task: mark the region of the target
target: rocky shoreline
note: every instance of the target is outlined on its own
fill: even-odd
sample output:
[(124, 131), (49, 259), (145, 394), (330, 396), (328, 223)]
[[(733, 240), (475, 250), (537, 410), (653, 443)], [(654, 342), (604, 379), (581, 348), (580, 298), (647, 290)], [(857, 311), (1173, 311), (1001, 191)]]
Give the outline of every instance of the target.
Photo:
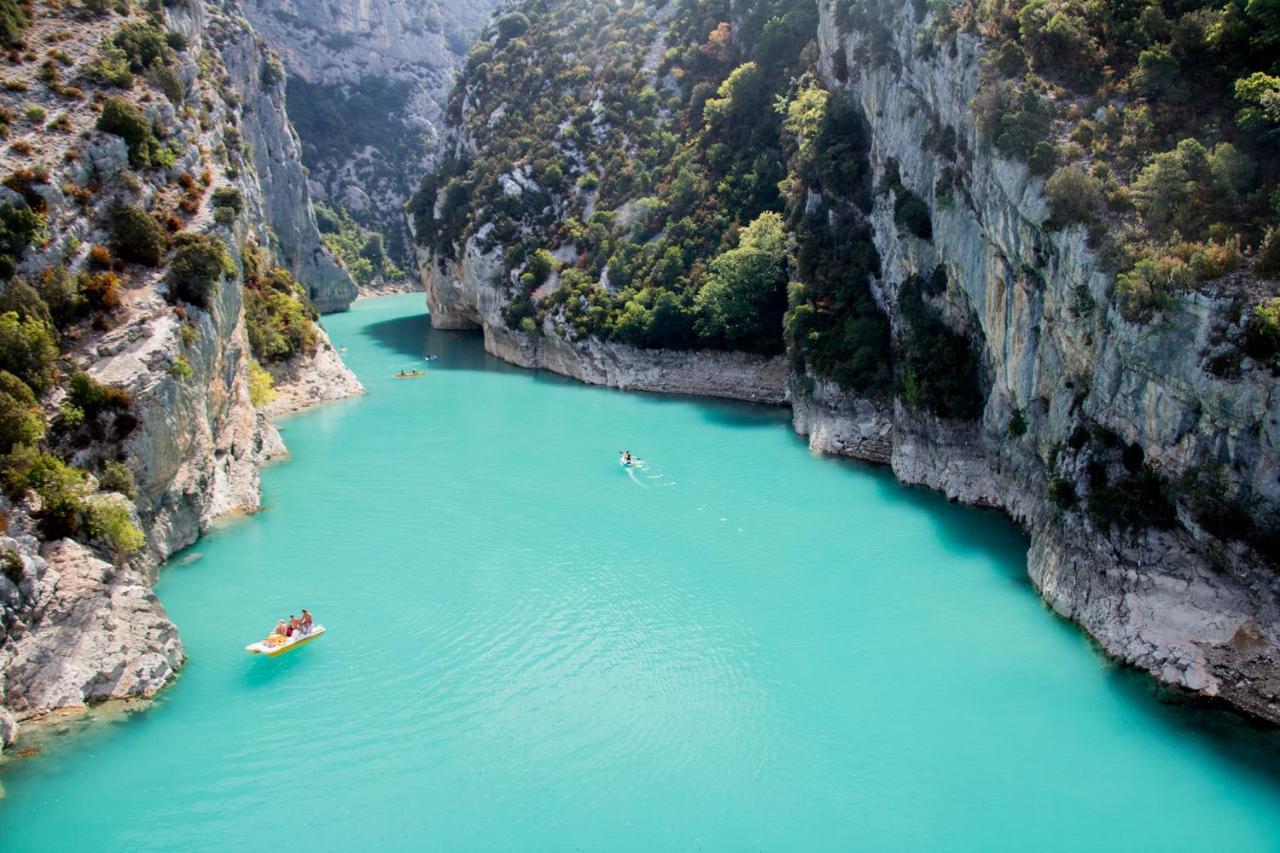
[[(1046, 473), (1033, 445), (992, 438), (979, 422), (949, 421), (908, 411), (901, 403), (874, 402), (845, 392), (833, 383), (788, 372), (785, 360), (735, 353), (646, 350), (591, 340), (567, 342), (545, 327), (539, 335), (506, 329), (491, 294), (467, 290), (477, 274), (460, 264), (441, 269), (432, 263), (423, 265), (427, 302), (436, 328), (480, 328), (487, 352), (516, 365), (620, 389), (732, 399), (792, 407), (794, 431), (807, 438), (813, 451), (889, 466), (902, 483), (929, 487), (960, 503), (1002, 510), (1031, 534), (1027, 572), (1045, 602), (1058, 614), (1077, 623), (1113, 658), (1148, 672), (1163, 683), (1227, 704), (1255, 719), (1280, 725), (1280, 649), (1275, 638), (1280, 619), (1280, 583), (1262, 571), (1246, 574), (1215, 570), (1187, 531), (1147, 530), (1106, 535), (1074, 515), (1065, 515), (1044, 500)], [(484, 268), (485, 257), (471, 252), (467, 263)]]

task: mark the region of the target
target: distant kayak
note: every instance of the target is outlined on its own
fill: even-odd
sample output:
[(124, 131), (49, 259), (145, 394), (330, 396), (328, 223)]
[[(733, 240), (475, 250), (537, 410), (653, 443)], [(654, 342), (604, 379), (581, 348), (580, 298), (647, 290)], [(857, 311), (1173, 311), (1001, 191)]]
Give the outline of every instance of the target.
[(407, 378), (416, 378), (425, 375), (423, 371), (417, 370), (412, 371), (403, 371), (395, 374), (394, 378), (400, 379)]
[(266, 639), (249, 645), (245, 647), (247, 651), (253, 654), (261, 654), (270, 657), (278, 656), (317, 639), (325, 633), (325, 627), (317, 625), (309, 633), (303, 634), (299, 633), (290, 639), (278, 634), (273, 634)]

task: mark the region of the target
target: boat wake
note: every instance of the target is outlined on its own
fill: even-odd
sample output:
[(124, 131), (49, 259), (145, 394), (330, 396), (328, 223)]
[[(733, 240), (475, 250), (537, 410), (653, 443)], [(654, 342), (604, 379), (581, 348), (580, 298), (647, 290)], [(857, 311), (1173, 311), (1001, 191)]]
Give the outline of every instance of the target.
[(676, 481), (667, 479), (663, 472), (655, 470), (646, 462), (640, 459), (636, 459), (630, 466), (623, 465), (630, 479), (642, 488), (660, 487), (668, 487), (677, 485)]

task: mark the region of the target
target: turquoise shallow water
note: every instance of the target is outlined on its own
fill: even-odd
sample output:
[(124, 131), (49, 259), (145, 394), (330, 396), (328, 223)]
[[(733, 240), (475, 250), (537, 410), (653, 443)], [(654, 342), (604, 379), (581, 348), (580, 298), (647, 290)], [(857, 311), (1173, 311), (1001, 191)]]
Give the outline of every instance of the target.
[[(1026, 540), (1007, 520), (898, 485), (886, 472), (811, 455), (778, 410), (612, 392), (507, 368), (484, 355), (477, 336), (428, 332), (420, 295), (366, 301), (325, 323), (370, 393), (283, 423), (294, 458), (265, 475), (266, 512), (216, 531), (165, 569), (158, 591), (185, 638), (191, 664), (149, 712), (87, 726), (3, 767), (0, 846), (4, 851), (264, 849), (294, 843), (309, 849), (567, 850), (571, 849), (1274, 850), (1280, 842), (1280, 743), (1225, 716), (1172, 705), (1142, 677), (1106, 663), (1077, 630), (1047, 612), (1024, 576)], [(330, 629), (328, 637), (276, 660), (250, 658), (241, 647), (305, 605)], [(421, 380), (391, 380), (428, 351), (441, 355)], [(649, 461), (630, 475), (615, 462), (621, 447)]]

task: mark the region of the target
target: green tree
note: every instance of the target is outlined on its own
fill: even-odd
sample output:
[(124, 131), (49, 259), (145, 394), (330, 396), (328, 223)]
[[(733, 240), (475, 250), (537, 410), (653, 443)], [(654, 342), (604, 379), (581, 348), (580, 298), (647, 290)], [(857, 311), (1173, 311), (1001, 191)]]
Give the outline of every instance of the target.
[(38, 393), (42, 393), (53, 386), (55, 379), (54, 363), (58, 354), (56, 334), (48, 324), (35, 317), (20, 318), (17, 312), (10, 311), (0, 314), (0, 368), (18, 377)]
[(694, 299), (698, 316), (697, 329), (700, 336), (733, 348), (754, 351), (778, 351), (781, 341), (782, 317), (786, 307), (786, 268), (790, 241), (779, 214), (767, 211), (755, 220), (743, 231), (738, 248), (724, 252), (712, 261), (710, 278)]

